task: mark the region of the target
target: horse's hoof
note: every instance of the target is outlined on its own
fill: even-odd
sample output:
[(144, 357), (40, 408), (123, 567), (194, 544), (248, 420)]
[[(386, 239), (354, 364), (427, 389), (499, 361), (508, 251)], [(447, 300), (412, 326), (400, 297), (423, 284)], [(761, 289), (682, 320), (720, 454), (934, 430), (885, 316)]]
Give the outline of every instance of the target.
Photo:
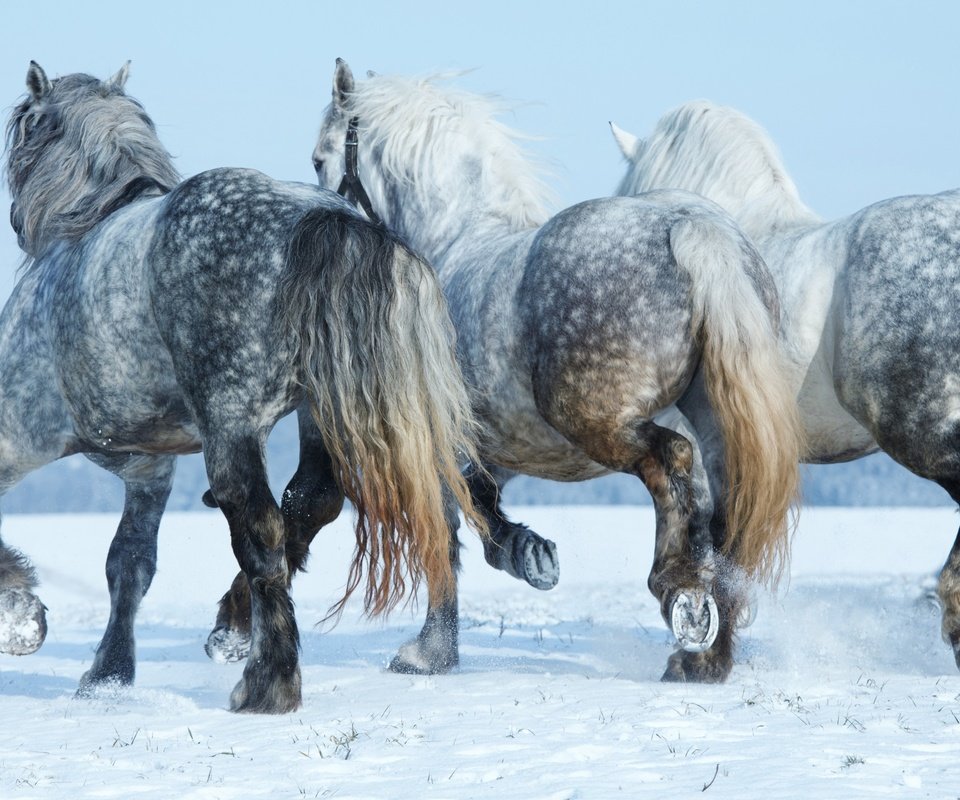
[(389, 671), (400, 674), (413, 675), (427, 675), (446, 674), (458, 665), (459, 660), (457, 652), (439, 654), (435, 653), (431, 654), (425, 652), (419, 639), (414, 639), (401, 647), (388, 666)]
[(204, 647), (207, 656), (217, 663), (234, 663), (246, 659), (250, 651), (251, 641), (250, 635), (228, 627), (218, 626), (211, 631)]
[(94, 676), (91, 671), (87, 671), (80, 679), (75, 695), (76, 699), (85, 699), (110, 698), (117, 697), (125, 689), (133, 685), (132, 671), (129, 678), (121, 675), (114, 675), (99, 677)]
[(263, 684), (255, 678), (250, 679), (246, 674), (232, 691), (230, 699), (230, 710), (237, 713), (282, 714), (289, 713), (300, 708), (302, 704), (301, 678), (299, 667), (294, 674), (283, 680), (279, 680), (267, 685)]
[(13, 655), (25, 655), (35, 652), (43, 643), (47, 634), (46, 607), (33, 593), (21, 588), (0, 591), (0, 652)]
[(672, 603), (670, 613), (670, 625), (680, 647), (685, 651), (691, 653), (701, 653), (709, 649), (716, 639), (719, 627), (719, 614), (716, 602), (711, 594), (696, 589), (679, 590)]
[(516, 558), (518, 570), (523, 578), (533, 587), (540, 590), (550, 590), (559, 582), (559, 566), (557, 550), (554, 542), (535, 535), (531, 535), (523, 539)]
[(732, 658), (716, 652), (706, 653), (692, 653), (679, 650), (671, 654), (661, 681), (666, 682), (691, 682), (716, 684), (725, 682), (733, 668)]

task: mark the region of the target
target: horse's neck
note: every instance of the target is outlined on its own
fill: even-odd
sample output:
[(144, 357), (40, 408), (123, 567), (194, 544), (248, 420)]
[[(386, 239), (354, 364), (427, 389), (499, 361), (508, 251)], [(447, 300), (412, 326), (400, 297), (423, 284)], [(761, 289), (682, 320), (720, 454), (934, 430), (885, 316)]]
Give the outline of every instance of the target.
[(666, 188), (679, 188), (699, 194), (716, 203), (729, 213), (751, 238), (758, 240), (778, 233), (819, 224), (823, 221), (806, 206), (786, 187), (765, 181), (759, 185), (742, 182), (725, 182), (712, 176), (668, 177), (661, 179), (633, 181), (629, 175), (620, 189), (620, 194)]
[(718, 191), (714, 197), (706, 196), (728, 211), (731, 215), (750, 237), (757, 240), (802, 228), (819, 225), (822, 221), (818, 216), (798, 200), (770, 192), (754, 197), (738, 195), (724, 191)]
[(409, 198), (398, 197), (388, 202), (392, 218), (388, 220), (399, 233), (443, 275), (456, 270), (473, 268), (482, 253), (496, 260), (498, 253), (510, 249), (516, 241), (536, 230), (538, 225), (517, 223), (506, 218), (493, 207), (467, 190), (459, 193), (439, 192), (434, 196), (413, 201)]
[(793, 182), (762, 133), (743, 126), (746, 121), (736, 117), (721, 126), (683, 127), (680, 135), (653, 136), (649, 141), (639, 144), (635, 153), (628, 157), (630, 168), (619, 189), (620, 194), (671, 188), (687, 190), (706, 197), (724, 208), (752, 238), (761, 238), (775, 231), (785, 231), (817, 224), (822, 221), (801, 200)]

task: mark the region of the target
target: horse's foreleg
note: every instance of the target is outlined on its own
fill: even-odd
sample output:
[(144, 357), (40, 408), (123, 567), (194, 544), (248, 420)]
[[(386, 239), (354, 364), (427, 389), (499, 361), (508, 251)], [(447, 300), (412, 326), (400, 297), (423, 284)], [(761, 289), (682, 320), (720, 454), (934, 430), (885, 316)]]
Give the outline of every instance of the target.
[(250, 650), (241, 680), (231, 693), (231, 710), (264, 713), (284, 713), (297, 709), (301, 703), (301, 678), (299, 664), (299, 637), (289, 590), (289, 571), (285, 547), (285, 525), (282, 513), (270, 493), (260, 441), (253, 435), (224, 438), (221, 431), (217, 436), (204, 436), (204, 455), (212, 491), (229, 524), (233, 551), (246, 578), (251, 600), (251, 635)]
[(89, 456), (97, 463), (122, 478), (125, 483), (125, 502), (122, 517), (108, 553), (106, 571), (111, 603), (111, 611), (107, 627), (90, 668), (81, 678), (78, 694), (85, 695), (98, 686), (108, 682), (132, 683), (135, 675), (134, 620), (141, 601), (152, 581), (156, 568), (158, 527), (171, 489), (175, 464), (174, 456), (124, 456)]
[[(297, 571), (304, 570), (309, 553), (310, 544), (320, 529), (336, 519), (342, 510), (344, 496), (334, 477), (332, 463), (309, 411), (300, 410), (298, 414), (300, 426), (300, 458), (297, 470), (283, 493), (281, 505), (286, 531), (285, 549), (291, 581)], [(248, 655), (250, 643), (250, 594), (247, 580), (241, 571), (235, 578), (230, 588), (221, 598), (215, 625), (208, 637), (205, 647), (208, 656), (217, 662), (233, 662), (242, 660)]]
[[(391, 671), (406, 674), (444, 674), (459, 665), (459, 624), (457, 590), (455, 585), (450, 595), (438, 605), (429, 604), (423, 628), (415, 638), (402, 645), (388, 666)], [(459, 551), (460, 547), (458, 536), (459, 518), (456, 505), (448, 491), (446, 495), (446, 515), (450, 534), (449, 553), (452, 571), (456, 580), (460, 567)]]
[(559, 567), (556, 546), (552, 541), (545, 539), (524, 525), (512, 522), (504, 515), (500, 502), (500, 495), (504, 485), (515, 473), (489, 465), (484, 469), (471, 465), (466, 476), (472, 499), (488, 524), (490, 535), (484, 542), (484, 555), (488, 564), (528, 583), (535, 588), (545, 590), (553, 588), (559, 580)]

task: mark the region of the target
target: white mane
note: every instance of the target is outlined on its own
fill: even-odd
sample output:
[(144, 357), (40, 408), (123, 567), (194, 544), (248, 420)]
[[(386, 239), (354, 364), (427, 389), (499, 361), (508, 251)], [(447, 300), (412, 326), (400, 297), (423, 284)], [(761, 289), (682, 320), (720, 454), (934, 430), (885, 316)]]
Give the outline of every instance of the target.
[(676, 108), (660, 119), (649, 139), (637, 141), (633, 154), (627, 153), (630, 167), (618, 190), (618, 194), (632, 194), (654, 189), (677, 188), (699, 193), (722, 206), (752, 235), (782, 226), (817, 222), (819, 218), (800, 200), (796, 187), (786, 171), (775, 146), (762, 128), (740, 112), (705, 101), (695, 101)]
[[(371, 151), (379, 153), (382, 168), (393, 177), (411, 184), (409, 189), (426, 197), (445, 191), (462, 192), (465, 182), (478, 180), (484, 211), (501, 217), (515, 227), (539, 227), (548, 217), (552, 196), (540, 177), (542, 171), (518, 145), (523, 136), (494, 119), (506, 109), (499, 100), (436, 84), (437, 77), (421, 79), (376, 75), (357, 84), (349, 99), (350, 114), (359, 116), (361, 128), (369, 131)], [(474, 159), (477, 168), (465, 175), (457, 169)]]

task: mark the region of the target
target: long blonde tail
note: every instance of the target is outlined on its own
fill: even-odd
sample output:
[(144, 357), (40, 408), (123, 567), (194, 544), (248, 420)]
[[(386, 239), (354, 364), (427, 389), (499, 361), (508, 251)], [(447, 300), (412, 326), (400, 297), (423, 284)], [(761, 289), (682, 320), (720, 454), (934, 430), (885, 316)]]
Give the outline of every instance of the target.
[(348, 212), (310, 211), (298, 225), (289, 250), (288, 265), (278, 290), (277, 308), (298, 348), (302, 377), (312, 402), (313, 414), (335, 465), (338, 481), (357, 511), (355, 555), (339, 610), (367, 572), (365, 607), (374, 616), (391, 610), (426, 577), (432, 601), (438, 602), (454, 589), (444, 491), (446, 486), (473, 528), (485, 535), (485, 524), (473, 505), (460, 469), (463, 459), (475, 459), (475, 427), (467, 392), (455, 356), (455, 333), (434, 271), (394, 235)]
[(799, 500), (800, 485), (799, 464), (806, 445), (796, 400), (796, 389), (791, 385), (778, 344), (780, 306), (771, 278), (759, 253), (746, 237), (731, 221), (693, 217), (683, 220), (671, 230), (671, 243), (676, 260), (693, 278), (694, 299), (703, 339), (703, 358), (709, 399), (719, 422), (725, 448), (727, 537), (724, 549), (748, 575), (775, 583), (789, 559), (789, 507)]

